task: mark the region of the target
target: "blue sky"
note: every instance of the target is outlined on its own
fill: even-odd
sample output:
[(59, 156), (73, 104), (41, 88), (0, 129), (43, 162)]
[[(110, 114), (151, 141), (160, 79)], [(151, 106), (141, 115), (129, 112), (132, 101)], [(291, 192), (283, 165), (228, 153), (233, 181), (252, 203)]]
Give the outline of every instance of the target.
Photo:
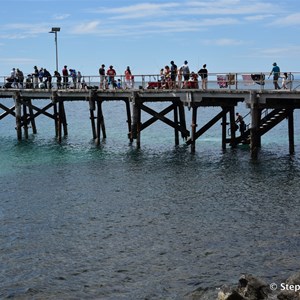
[(54, 34), (48, 33), (52, 27), (61, 27), (58, 37), (59, 67), (60, 72), (64, 64), (81, 71), (85, 75), (97, 75), (99, 67), (102, 63), (114, 66), (118, 74), (123, 73), (127, 65), (131, 67), (134, 74), (155, 74), (172, 60), (179, 66), (187, 59), (192, 70), (197, 71), (206, 62), (209, 72), (269, 72), (275, 60), (283, 71), (300, 72), (300, 0), (263, 1), (259, 0), (159, 0), (108, 0), (2, 0), (0, 16), (0, 75), (8, 75), (12, 67), (20, 68), (25, 74), (31, 73), (34, 65), (45, 67), (52, 73), (55, 69), (55, 51)]

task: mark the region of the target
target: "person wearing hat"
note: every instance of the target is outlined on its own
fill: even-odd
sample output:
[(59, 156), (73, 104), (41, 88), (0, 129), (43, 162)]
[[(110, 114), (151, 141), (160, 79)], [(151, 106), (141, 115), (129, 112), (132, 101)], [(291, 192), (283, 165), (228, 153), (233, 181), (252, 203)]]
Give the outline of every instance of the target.
[(274, 88), (277, 89), (275, 90), (280, 89), (278, 82), (278, 80), (280, 76), (280, 69), (276, 62), (274, 62), (273, 65), (273, 67), (270, 73), (268, 79), (273, 73), (273, 80)]

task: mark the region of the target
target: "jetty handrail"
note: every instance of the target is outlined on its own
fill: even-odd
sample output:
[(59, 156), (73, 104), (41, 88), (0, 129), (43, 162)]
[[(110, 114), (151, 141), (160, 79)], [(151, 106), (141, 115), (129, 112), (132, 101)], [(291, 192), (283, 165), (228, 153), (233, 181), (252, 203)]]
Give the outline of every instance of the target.
[[(17, 78), (12, 79), (10, 76), (0, 76), (0, 84), (2, 88), (12, 88), (21, 89), (25, 88), (40, 89), (42, 88), (67, 89), (71, 88), (76, 89), (84, 89), (88, 87), (92, 87), (104, 89), (193, 89), (198, 89), (202, 90), (202, 81), (200, 76), (192, 71), (189, 81), (184, 81), (180, 74), (176, 76), (176, 81), (172, 82), (169, 76), (161, 74), (135, 74), (129, 79), (124, 75), (115, 75), (111, 84), (107, 74), (101, 87), (100, 75), (85, 75), (75, 78), (71, 76), (66, 77), (62, 76), (61, 84), (53, 75), (51, 78), (43, 77), (40, 79), (34, 79), (30, 74), (21, 81)], [(247, 90), (253, 89), (256, 90), (274, 90), (273, 77), (269, 77), (270, 72), (221, 72), (213, 73), (209, 72), (207, 79), (207, 89)], [(286, 87), (281, 89), (289, 91), (300, 89), (300, 72), (286, 72), (289, 78), (286, 82)], [(281, 72), (278, 82), (281, 87), (284, 72)]]

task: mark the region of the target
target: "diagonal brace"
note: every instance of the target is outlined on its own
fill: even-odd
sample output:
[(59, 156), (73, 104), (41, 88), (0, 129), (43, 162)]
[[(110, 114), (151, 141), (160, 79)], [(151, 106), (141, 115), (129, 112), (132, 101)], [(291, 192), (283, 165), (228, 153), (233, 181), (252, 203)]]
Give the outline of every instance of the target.
[(168, 118), (164, 116), (166, 114), (170, 112), (176, 108), (176, 105), (174, 104), (171, 105), (159, 113), (148, 107), (143, 104), (140, 105), (141, 110), (143, 110), (149, 114), (153, 116), (153, 117), (144, 123), (142, 124), (141, 129), (142, 130), (154, 123), (155, 121), (160, 120), (170, 126), (188, 136), (189, 135), (189, 131), (183, 128), (179, 125), (172, 121)]
[[(217, 122), (222, 118), (224, 114), (228, 113), (230, 109), (228, 108), (224, 108), (221, 112), (217, 114), (217, 115), (201, 128), (196, 132), (195, 136), (195, 140), (197, 139), (203, 134)], [(187, 140), (186, 144), (189, 145), (193, 142), (192, 141), (190, 138), (189, 140)]]

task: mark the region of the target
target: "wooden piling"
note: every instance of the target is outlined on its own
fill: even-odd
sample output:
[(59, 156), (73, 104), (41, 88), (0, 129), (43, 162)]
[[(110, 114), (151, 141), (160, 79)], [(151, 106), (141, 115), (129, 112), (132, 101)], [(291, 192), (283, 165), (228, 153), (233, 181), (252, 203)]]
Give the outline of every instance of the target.
[(226, 148), (227, 129), (227, 110), (224, 109), (224, 107), (222, 107), (223, 112), (222, 121), (222, 149), (225, 150)]
[[(174, 122), (177, 126), (179, 124), (178, 121), (179, 123), (178, 116), (178, 107), (177, 102), (173, 101), (174, 107)], [(179, 144), (179, 131), (177, 127), (175, 127), (174, 130), (175, 141), (175, 145), (178, 146)]]
[(96, 101), (97, 105), (97, 117), (96, 134), (96, 145), (100, 145), (101, 131), (104, 139), (106, 138), (106, 132), (105, 127), (103, 114), (102, 107), (102, 100), (97, 99), (99, 100)]
[(123, 100), (125, 101), (126, 109), (127, 120), (126, 120), (128, 128), (128, 137), (130, 141), (131, 144), (133, 142), (132, 133), (131, 115), (130, 104), (129, 99), (125, 99), (127, 100)]
[(195, 153), (196, 134), (197, 122), (197, 111), (198, 107), (197, 106), (193, 106), (192, 109), (192, 116), (191, 133), (191, 152), (194, 153)]
[(291, 155), (294, 154), (295, 150), (294, 141), (294, 111), (291, 109), (288, 114), (288, 127), (289, 145), (289, 152)]
[(96, 109), (96, 95), (95, 91), (91, 90), (90, 89), (89, 99), (88, 97), (89, 102), (90, 118), (92, 131), (93, 139), (95, 140), (97, 137), (95, 121), (96, 118), (94, 112)]
[(138, 105), (137, 116), (137, 149), (140, 149), (141, 147), (141, 110), (139, 106)]
[(58, 137), (60, 133), (59, 124), (60, 126), (59, 115), (58, 104), (59, 98), (57, 92), (58, 91), (53, 91), (51, 95), (51, 100), (53, 108), (54, 125), (55, 127), (55, 136)]
[(178, 106), (179, 118), (179, 122), (181, 130), (181, 135), (186, 141), (189, 136), (189, 131), (187, 130), (186, 123), (185, 112), (183, 103), (180, 100), (177, 104)]
[(96, 132), (96, 144), (97, 146), (100, 145), (101, 129), (101, 113), (102, 115), (101, 108), (101, 101), (99, 100), (96, 101), (97, 105), (97, 115)]
[(22, 119), (23, 121), (24, 135), (25, 139), (28, 139), (28, 120), (27, 111), (27, 107), (25, 103), (23, 103), (23, 115)]
[(58, 114), (57, 103), (55, 102), (53, 102), (53, 112), (54, 120), (55, 132), (55, 136), (58, 137), (59, 133), (59, 118)]
[(66, 115), (64, 106), (64, 102), (62, 101), (60, 102), (61, 108), (60, 107), (61, 111), (62, 124), (63, 128), (64, 136), (67, 136), (68, 134), (68, 129)]
[(104, 118), (102, 107), (103, 101), (101, 101), (101, 126), (103, 138), (106, 139), (107, 135), (106, 137), (106, 130)]
[(58, 141), (61, 142), (62, 140), (62, 125), (63, 121), (62, 112), (62, 103), (60, 100), (58, 103)]
[(140, 148), (141, 136), (141, 110), (139, 100), (137, 94), (138, 93), (133, 93), (132, 98), (132, 124), (131, 129), (132, 135), (132, 139), (136, 139), (137, 148), (139, 149)]
[(33, 134), (36, 134), (37, 132), (35, 121), (34, 115), (32, 107), (32, 100), (30, 99), (28, 99), (29, 111), (29, 112), (31, 123)]
[(235, 111), (234, 107), (230, 107), (229, 111), (230, 119), (230, 133), (231, 139), (230, 144), (232, 148), (235, 148), (236, 146), (236, 126), (235, 115)]
[(16, 93), (14, 98), (15, 102), (15, 110), (16, 124), (17, 136), (18, 140), (22, 140), (22, 135), (21, 120), (22, 116), (21, 115), (21, 108), (20, 97), (19, 93)]
[(251, 158), (253, 159), (257, 159), (258, 155), (258, 150), (260, 143), (258, 130), (259, 128), (259, 120), (261, 119), (260, 115), (261, 111), (258, 106), (259, 105), (259, 101), (255, 91), (250, 91), (250, 99), (251, 119), (250, 142), (250, 146)]
[[(256, 119), (257, 117), (257, 120), (258, 128), (259, 130), (260, 123), (261, 125), (262, 113), (262, 109), (260, 108), (258, 108)], [(261, 148), (261, 135), (259, 134), (258, 133), (256, 139), (257, 147), (260, 148)]]
[(90, 118), (92, 130), (93, 139), (95, 140), (97, 137), (96, 130), (95, 121), (94, 110), (90, 109)]

